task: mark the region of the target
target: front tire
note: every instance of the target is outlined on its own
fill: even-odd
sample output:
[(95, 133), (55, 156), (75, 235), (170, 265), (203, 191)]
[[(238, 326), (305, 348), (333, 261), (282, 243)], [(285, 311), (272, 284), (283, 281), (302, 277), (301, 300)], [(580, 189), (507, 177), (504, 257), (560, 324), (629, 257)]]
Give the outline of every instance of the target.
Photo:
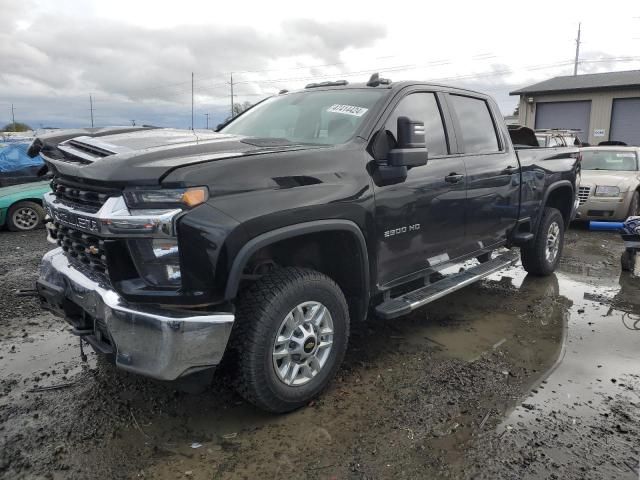
[(564, 243), (564, 235), (565, 231), (564, 220), (559, 210), (549, 207), (545, 207), (544, 212), (534, 239), (530, 244), (521, 248), (521, 258), (524, 269), (532, 275), (545, 276), (549, 275), (554, 272), (559, 263)]
[(335, 282), (325, 275), (312, 270), (297, 268), (282, 268), (264, 276), (242, 292), (239, 299), (236, 319), (230, 345), (230, 360), (236, 371), (235, 383), (237, 392), (250, 402), (262, 409), (279, 413), (292, 411), (305, 405), (322, 391), (330, 382), (340, 366), (347, 348), (349, 333), (349, 314), (346, 300), (341, 290)]

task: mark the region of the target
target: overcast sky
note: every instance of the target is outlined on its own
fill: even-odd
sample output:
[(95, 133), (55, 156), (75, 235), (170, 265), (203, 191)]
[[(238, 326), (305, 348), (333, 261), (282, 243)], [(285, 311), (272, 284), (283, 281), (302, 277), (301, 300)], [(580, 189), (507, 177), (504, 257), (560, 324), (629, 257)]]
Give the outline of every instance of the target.
[(495, 95), (504, 114), (511, 114), (517, 100), (507, 92), (553, 76), (572, 74), (578, 21), (583, 24), (580, 73), (640, 69), (640, 2), (610, 1), (590, 7), (585, 1), (490, 2), (466, 1), (417, 2), (333, 1), (236, 1), (56, 0), (0, 0), (0, 125), (10, 121), (10, 105), (14, 103), (16, 119), (34, 126), (89, 126), (89, 94), (94, 95), (95, 125), (148, 124), (189, 128), (191, 119), (191, 71), (195, 78), (195, 127), (205, 127), (205, 113), (210, 113), (210, 126), (219, 122), (229, 113), (229, 73), (234, 72), (236, 100), (254, 102), (283, 88), (299, 88), (313, 80), (346, 79), (352, 82), (366, 80), (372, 71), (394, 80), (435, 80), (480, 90)]

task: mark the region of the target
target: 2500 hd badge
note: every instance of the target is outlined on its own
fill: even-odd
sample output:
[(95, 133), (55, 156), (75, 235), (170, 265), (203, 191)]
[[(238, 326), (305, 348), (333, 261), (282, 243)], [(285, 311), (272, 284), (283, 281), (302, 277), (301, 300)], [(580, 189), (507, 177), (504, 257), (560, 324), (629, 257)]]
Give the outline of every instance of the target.
[(386, 238), (402, 234), (409, 232), (416, 231), (420, 230), (420, 225), (421, 224), (418, 223), (407, 226), (405, 226), (390, 230), (384, 232), (384, 237)]

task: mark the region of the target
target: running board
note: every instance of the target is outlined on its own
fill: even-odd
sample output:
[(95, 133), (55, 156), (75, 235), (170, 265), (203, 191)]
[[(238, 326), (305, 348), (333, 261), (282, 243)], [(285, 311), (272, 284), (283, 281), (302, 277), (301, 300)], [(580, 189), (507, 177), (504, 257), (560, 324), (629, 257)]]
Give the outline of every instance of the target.
[(390, 319), (407, 314), (414, 310), (492, 274), (516, 263), (519, 258), (518, 251), (509, 251), (489, 261), (455, 274), (450, 275), (429, 285), (386, 301), (376, 307), (376, 315), (384, 319)]

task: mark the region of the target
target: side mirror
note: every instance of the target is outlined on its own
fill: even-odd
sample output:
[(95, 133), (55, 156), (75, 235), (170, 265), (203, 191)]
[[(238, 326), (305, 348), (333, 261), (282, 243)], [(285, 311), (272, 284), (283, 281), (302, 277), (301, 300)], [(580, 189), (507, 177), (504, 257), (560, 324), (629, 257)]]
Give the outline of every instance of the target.
[(397, 123), (397, 147), (391, 150), (388, 155), (388, 166), (400, 166), (413, 167), (426, 165), (428, 157), (426, 145), (424, 122), (409, 119), (408, 117), (403, 116), (398, 118)]

